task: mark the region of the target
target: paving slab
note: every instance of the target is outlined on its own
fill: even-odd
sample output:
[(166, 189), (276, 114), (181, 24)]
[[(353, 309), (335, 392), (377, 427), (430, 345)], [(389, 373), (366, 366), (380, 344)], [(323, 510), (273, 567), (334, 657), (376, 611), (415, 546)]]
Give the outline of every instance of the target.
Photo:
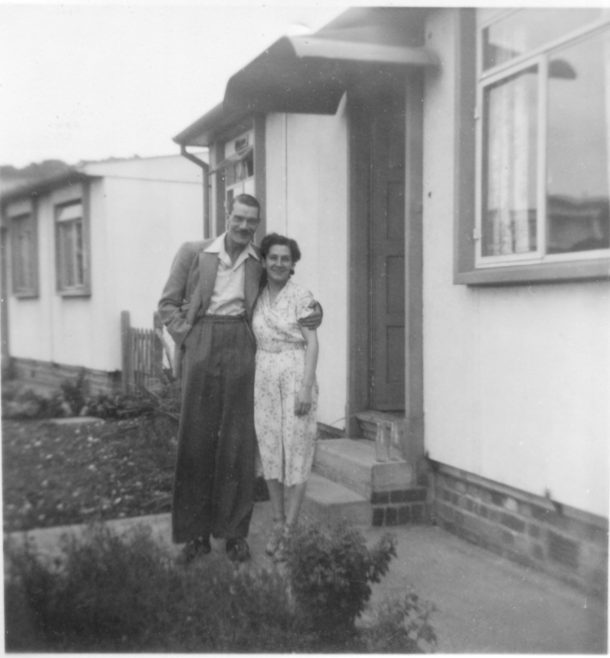
[[(383, 581), (373, 587), (373, 604), (385, 597), (402, 597), (410, 586), (423, 599), (432, 602), (436, 608), (431, 620), (438, 636), (438, 653), (603, 654), (607, 652), (607, 607), (605, 603), (546, 575), (516, 564), (459, 538), (435, 526), (403, 526), (390, 528), (360, 527), (368, 542), (375, 542), (387, 531), (397, 539), (397, 555)], [(273, 568), (273, 564), (265, 554), (266, 533), (271, 526), (272, 515), (269, 502), (255, 504), (249, 539), (253, 558), (248, 568)], [(159, 541), (177, 554), (180, 548), (171, 544), (171, 522), (168, 514), (107, 522), (119, 532), (127, 531), (138, 524), (146, 524)], [(56, 553), (61, 534), (80, 534), (82, 525), (10, 534), (15, 542), (30, 536), (41, 552), (51, 555)], [(219, 559), (224, 551), (224, 542), (213, 540), (213, 559)]]
[(47, 424), (59, 426), (77, 426), (96, 424), (102, 424), (106, 422), (101, 417), (85, 416), (70, 416), (72, 417), (58, 418), (54, 418), (47, 420)]

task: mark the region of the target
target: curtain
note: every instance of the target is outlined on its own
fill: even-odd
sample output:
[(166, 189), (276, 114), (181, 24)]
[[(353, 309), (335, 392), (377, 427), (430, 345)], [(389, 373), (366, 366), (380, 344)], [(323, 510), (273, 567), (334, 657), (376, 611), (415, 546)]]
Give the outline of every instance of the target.
[(536, 109), (536, 69), (532, 68), (488, 89), (487, 94), (487, 141), (486, 202), (483, 218), (484, 255), (491, 256), (525, 253), (535, 249), (535, 225), (530, 229), (530, 215), (535, 215), (535, 195), (528, 190), (535, 190), (536, 164), (536, 136), (535, 131)]

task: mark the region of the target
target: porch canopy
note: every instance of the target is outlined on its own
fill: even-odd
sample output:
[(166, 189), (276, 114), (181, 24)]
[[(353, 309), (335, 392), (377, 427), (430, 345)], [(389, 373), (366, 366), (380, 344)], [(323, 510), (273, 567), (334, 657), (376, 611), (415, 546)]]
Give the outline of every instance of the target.
[(385, 8), (357, 8), (349, 10), (315, 34), (306, 36), (283, 36), (230, 78), (226, 86), (224, 101), (174, 138), (177, 143), (185, 145), (210, 146), (213, 136), (225, 127), (232, 126), (253, 112), (277, 112), (323, 114), (335, 114), (345, 90), (365, 85), (371, 89), (384, 79), (410, 67), (435, 67), (438, 63), (436, 56), (421, 45), (424, 34), (424, 9), (398, 7)]

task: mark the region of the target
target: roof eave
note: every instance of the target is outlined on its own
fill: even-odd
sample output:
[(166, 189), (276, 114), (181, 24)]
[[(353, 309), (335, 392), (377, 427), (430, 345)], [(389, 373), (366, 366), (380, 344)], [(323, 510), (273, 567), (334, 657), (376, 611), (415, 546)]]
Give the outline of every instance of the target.
[(12, 189), (0, 195), (0, 203), (3, 207), (10, 202), (29, 197), (36, 197), (58, 188), (83, 182), (92, 179), (99, 178), (99, 176), (88, 174), (78, 169), (72, 169), (59, 175), (48, 178), (27, 183), (18, 187)]
[(210, 146), (216, 136), (256, 112), (277, 112), (334, 115), (346, 90), (356, 80), (411, 68), (435, 68), (439, 66), (438, 58), (423, 46), (423, 20), (427, 9), (407, 8), (357, 8), (349, 10), (311, 36), (285, 36), (279, 39), (248, 64), (231, 76), (227, 83), (224, 100), (176, 136), (173, 141), (184, 146)]
[(213, 143), (215, 135), (230, 126), (234, 125), (245, 118), (248, 114), (248, 111), (242, 109), (235, 111), (228, 110), (223, 103), (219, 103), (185, 129), (173, 137), (173, 141), (183, 147), (189, 146), (208, 147)]

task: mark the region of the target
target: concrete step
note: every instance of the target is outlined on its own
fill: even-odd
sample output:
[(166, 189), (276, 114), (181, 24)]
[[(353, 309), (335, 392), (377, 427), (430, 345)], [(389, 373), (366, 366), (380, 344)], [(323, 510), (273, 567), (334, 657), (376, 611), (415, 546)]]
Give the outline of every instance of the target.
[(314, 463), (314, 472), (350, 489), (370, 501), (374, 492), (383, 492), (406, 489), (415, 485), (415, 477), (414, 470), (405, 460), (381, 462), (376, 461), (374, 442), (364, 439), (338, 438), (340, 439), (327, 439), (318, 441)]
[(370, 502), (359, 494), (316, 473), (312, 472), (309, 478), (302, 508), (302, 515), (307, 518), (328, 523), (334, 523), (343, 520), (355, 525), (371, 526), (372, 520), (372, 506)]

